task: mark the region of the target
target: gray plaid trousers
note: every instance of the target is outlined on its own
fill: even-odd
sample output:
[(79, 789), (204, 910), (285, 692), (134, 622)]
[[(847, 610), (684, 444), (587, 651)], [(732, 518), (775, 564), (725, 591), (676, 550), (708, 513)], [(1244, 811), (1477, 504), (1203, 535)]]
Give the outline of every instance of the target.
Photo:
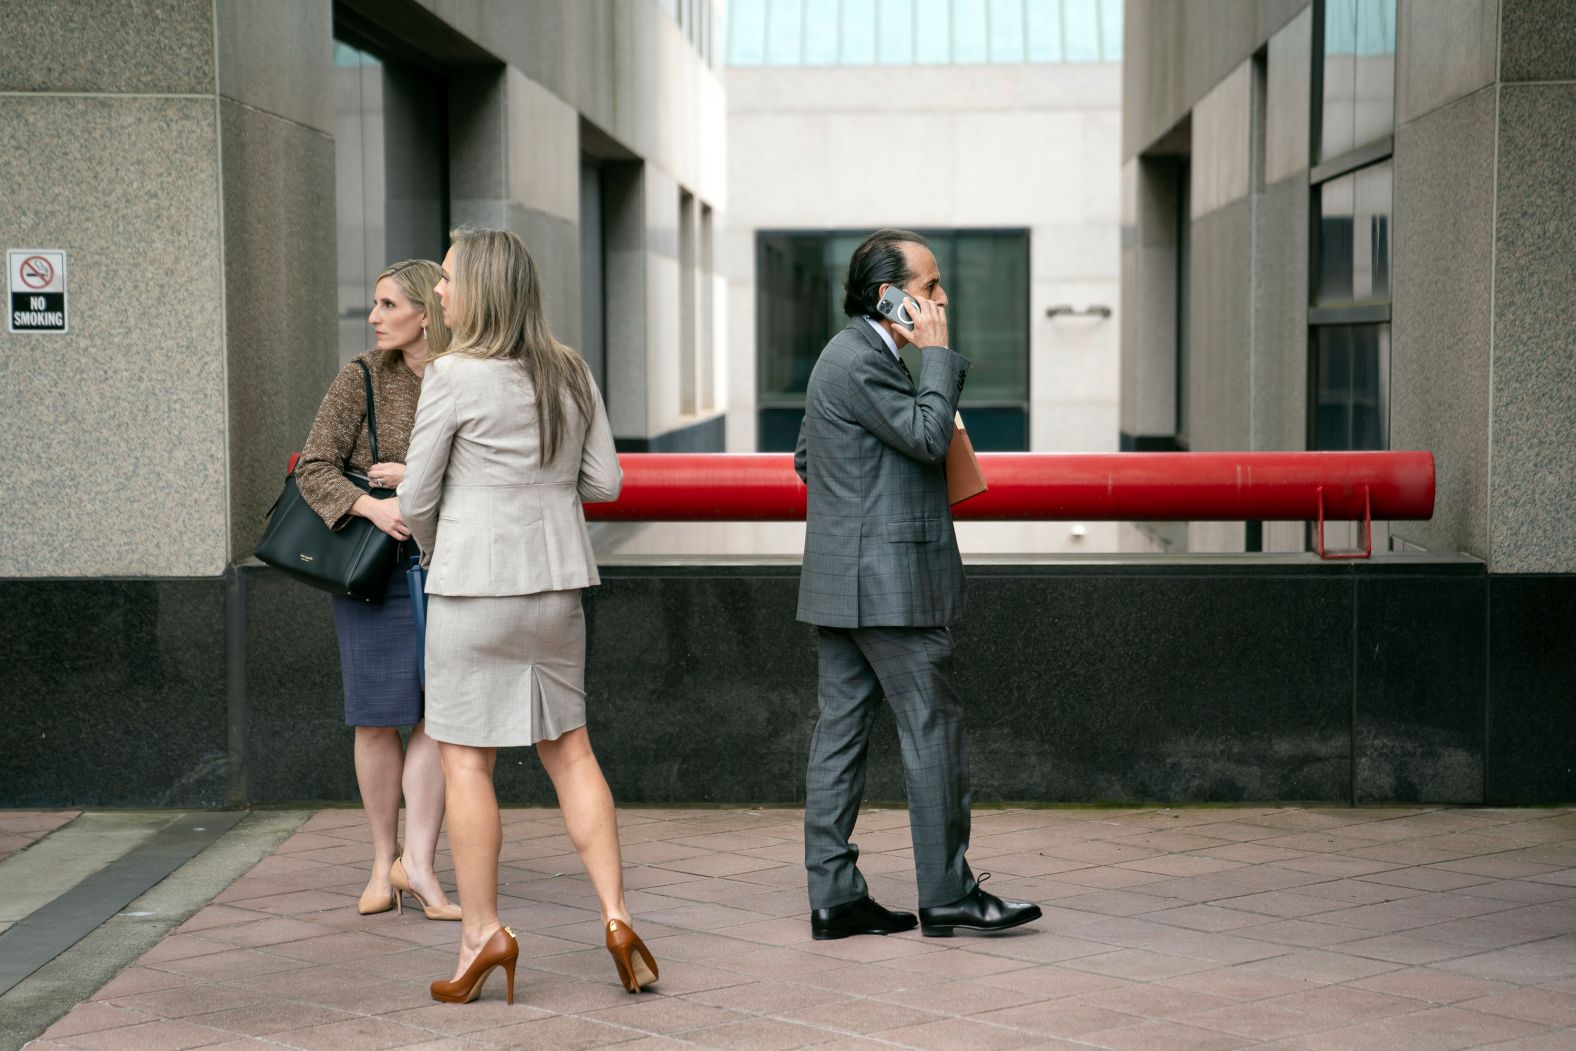
[(857, 900), (868, 892), (857, 866), (858, 848), (850, 840), (864, 794), (868, 737), (878, 703), (884, 694), (896, 715), (906, 782), (920, 908), (952, 903), (973, 889), (974, 881), (965, 857), (969, 839), (971, 802), (962, 706), (950, 683), (953, 649), (950, 631), (943, 627), (878, 627), (847, 629), (819, 628), (819, 718), (811, 745), (807, 777), (805, 847), (811, 908), (825, 908)]

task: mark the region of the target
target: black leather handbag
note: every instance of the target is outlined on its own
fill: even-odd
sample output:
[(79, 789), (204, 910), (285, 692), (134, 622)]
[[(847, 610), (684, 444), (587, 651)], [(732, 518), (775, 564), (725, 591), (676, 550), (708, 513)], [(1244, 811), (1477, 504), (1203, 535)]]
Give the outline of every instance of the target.
[[(372, 602), (383, 601), (402, 545), (365, 518), (353, 517), (340, 531), (331, 530), (301, 496), (293, 468), (277, 501), (270, 510), (267, 526), (255, 552), (258, 559), (295, 579), (324, 591)], [(379, 463), (375, 409), (370, 372), (364, 362), (357, 361), (364, 374), (367, 419), (372, 462)], [(395, 496), (392, 490), (373, 491), (367, 478), (345, 471), (346, 478), (375, 498), (386, 499)]]

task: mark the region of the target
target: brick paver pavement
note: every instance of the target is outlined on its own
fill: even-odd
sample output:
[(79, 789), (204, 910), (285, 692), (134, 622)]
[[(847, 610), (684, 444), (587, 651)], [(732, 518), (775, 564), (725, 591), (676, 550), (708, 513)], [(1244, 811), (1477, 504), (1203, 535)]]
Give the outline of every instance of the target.
[(73, 810), (52, 810), (48, 811), (0, 811), (0, 861), (25, 848), (79, 816), (80, 812)]
[[(660, 963), (663, 978), (653, 993), (629, 997), (617, 983), (588, 887), (555, 810), (506, 810), (502, 914), (523, 938), (515, 1006), (505, 1007), (497, 974), (477, 1005), (434, 1005), (425, 984), (451, 973), (458, 928), (411, 912), (362, 917), (354, 909), (369, 851), (359, 811), (323, 811), (205, 909), (52, 1027), (33, 1047), (172, 1049), (271, 1045), (311, 1049), (793, 1047), (950, 1049), (1063, 1048), (1316, 1051), (1490, 1047), (1513, 1051), (1576, 1048), (1576, 812), (1566, 810), (1197, 808), (1075, 809), (977, 811), (971, 861), (994, 874), (990, 890), (1043, 903), (1044, 921), (1000, 936), (927, 939), (915, 933), (814, 943), (808, 936), (799, 813), (786, 810), (629, 810), (620, 813), (636, 925)], [(859, 821), (862, 864), (880, 901), (911, 909), (913, 889), (905, 813), (868, 810)]]

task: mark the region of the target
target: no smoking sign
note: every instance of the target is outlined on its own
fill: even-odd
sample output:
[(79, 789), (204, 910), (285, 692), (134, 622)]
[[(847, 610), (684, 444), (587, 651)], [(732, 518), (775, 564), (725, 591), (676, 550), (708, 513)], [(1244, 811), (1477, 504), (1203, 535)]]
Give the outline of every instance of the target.
[(66, 277), (66, 255), (64, 251), (44, 249), (8, 249), (7, 281), (10, 298), (8, 329), (9, 333), (67, 332)]

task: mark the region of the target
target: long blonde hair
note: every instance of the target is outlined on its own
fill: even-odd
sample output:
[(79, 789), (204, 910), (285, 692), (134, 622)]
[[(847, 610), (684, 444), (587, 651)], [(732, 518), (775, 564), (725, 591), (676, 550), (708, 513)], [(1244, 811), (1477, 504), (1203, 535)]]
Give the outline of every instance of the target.
[(558, 451), (565, 418), (565, 394), (572, 398), (584, 419), (592, 418), (595, 395), (587, 366), (575, 351), (555, 340), (543, 309), (539, 269), (520, 238), (508, 231), (462, 227), (451, 231), (453, 257), (449, 296), (453, 339), (445, 350), (482, 358), (498, 358), (519, 362), (532, 383), (538, 402), (538, 428), (543, 464), (553, 461)]
[[(426, 313), (427, 321), (425, 327), (428, 346), (428, 360), (448, 351), (450, 341), (450, 331), (444, 320), (443, 310), (434, 288), (442, 276), (441, 266), (429, 260), (415, 259), (392, 263), (380, 273), (374, 283), (374, 287), (385, 278), (393, 279), (410, 302)], [(398, 364), (403, 352), (395, 347), (384, 352), (380, 359), (385, 368)]]

